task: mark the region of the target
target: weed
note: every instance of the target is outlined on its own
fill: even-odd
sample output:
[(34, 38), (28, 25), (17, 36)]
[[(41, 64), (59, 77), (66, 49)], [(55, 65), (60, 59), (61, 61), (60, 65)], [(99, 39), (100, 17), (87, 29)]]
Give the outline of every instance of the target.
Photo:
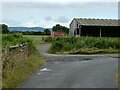
[(61, 37), (60, 39), (60, 37), (53, 41), (50, 50), (49, 48), (49, 53), (60, 53), (69, 52), (71, 54), (81, 54), (79, 53), (86, 54), (92, 54), (107, 53), (116, 53), (120, 52), (118, 49), (120, 49), (120, 43), (118, 39), (119, 38), (104, 38), (88, 37), (79, 37), (70, 36), (66, 37)]

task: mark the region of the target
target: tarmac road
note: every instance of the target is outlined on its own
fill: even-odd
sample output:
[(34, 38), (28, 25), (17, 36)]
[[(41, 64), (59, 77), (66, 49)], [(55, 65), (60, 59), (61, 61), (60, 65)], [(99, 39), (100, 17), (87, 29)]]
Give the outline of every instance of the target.
[(56, 55), (48, 54), (46, 53), (49, 47), (50, 46), (39, 46), (38, 48), (43, 55), (44, 55), (46, 60), (48, 63), (41, 69), (31, 76), (22, 84), (21, 88), (117, 88), (117, 80), (118, 62), (118, 58), (116, 58), (117, 54), (108, 55)]

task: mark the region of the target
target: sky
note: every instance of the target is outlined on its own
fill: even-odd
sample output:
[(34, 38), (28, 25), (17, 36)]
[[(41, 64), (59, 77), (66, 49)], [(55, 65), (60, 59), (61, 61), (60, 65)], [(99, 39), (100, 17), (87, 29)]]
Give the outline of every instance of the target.
[(118, 17), (118, 0), (80, 0), (33, 0), (29, 1), (27, 0), (20, 0), (19, 2), (16, 0), (9, 0), (9, 3), (8, 0), (3, 0), (5, 1), (0, 1), (0, 10), (2, 13), (1, 15), (0, 13), (0, 17), (2, 17), (2, 19), (0, 19), (0, 23), (2, 23), (6, 24), (10, 27), (38, 27), (51, 28), (57, 24), (59, 24), (68, 27), (73, 18), (87, 18), (106, 19), (117, 19)]

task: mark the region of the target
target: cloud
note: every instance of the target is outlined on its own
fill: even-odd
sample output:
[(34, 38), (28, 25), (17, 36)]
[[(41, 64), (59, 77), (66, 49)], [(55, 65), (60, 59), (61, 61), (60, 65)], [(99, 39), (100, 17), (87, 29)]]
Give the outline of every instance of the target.
[(69, 22), (69, 19), (64, 16), (61, 16), (57, 18), (56, 17), (55, 21), (60, 23), (64, 23)]
[(20, 26), (22, 24), (18, 21), (9, 19), (4, 19), (3, 17), (2, 22), (2, 23), (7, 24), (9, 26)]
[(26, 22), (22, 23), (22, 26), (27, 27), (36, 27), (37, 25), (35, 23), (31, 22)]
[(48, 16), (43, 19), (46, 21), (51, 21), (52, 19), (52, 17), (50, 16)]
[[(5, 22), (9, 24), (11, 26), (42, 26), (49, 27), (59, 23), (63, 25), (69, 25), (70, 21), (74, 18), (117, 18), (118, 16), (118, 3), (108, 2), (110, 3), (98, 2), (81, 2), (77, 2), (59, 3), (57, 2), (53, 3), (49, 2), (50, 0), (47, 2), (23, 2), (19, 3), (17, 2), (7, 3), (3, 3), (2, 14), (3, 12), (3, 18), (8, 19), (8, 21), (6, 20)], [(62, 0), (58, 0), (60, 1)], [(63, 16), (60, 16), (61, 15)]]

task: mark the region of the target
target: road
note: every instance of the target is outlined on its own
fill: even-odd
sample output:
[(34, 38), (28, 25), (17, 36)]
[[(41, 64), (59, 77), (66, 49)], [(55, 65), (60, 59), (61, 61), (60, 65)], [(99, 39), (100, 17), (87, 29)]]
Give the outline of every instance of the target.
[(108, 55), (109, 54), (103, 55), (62, 55), (48, 54), (46, 53), (49, 47), (50, 46), (39, 46), (38, 48), (40, 52), (44, 55), (47, 62), (45, 66), (41, 69), (39, 70), (31, 76), (22, 84), (21, 88), (117, 88), (117, 80), (118, 62), (118, 58), (115, 57), (117, 56), (116, 54)]

